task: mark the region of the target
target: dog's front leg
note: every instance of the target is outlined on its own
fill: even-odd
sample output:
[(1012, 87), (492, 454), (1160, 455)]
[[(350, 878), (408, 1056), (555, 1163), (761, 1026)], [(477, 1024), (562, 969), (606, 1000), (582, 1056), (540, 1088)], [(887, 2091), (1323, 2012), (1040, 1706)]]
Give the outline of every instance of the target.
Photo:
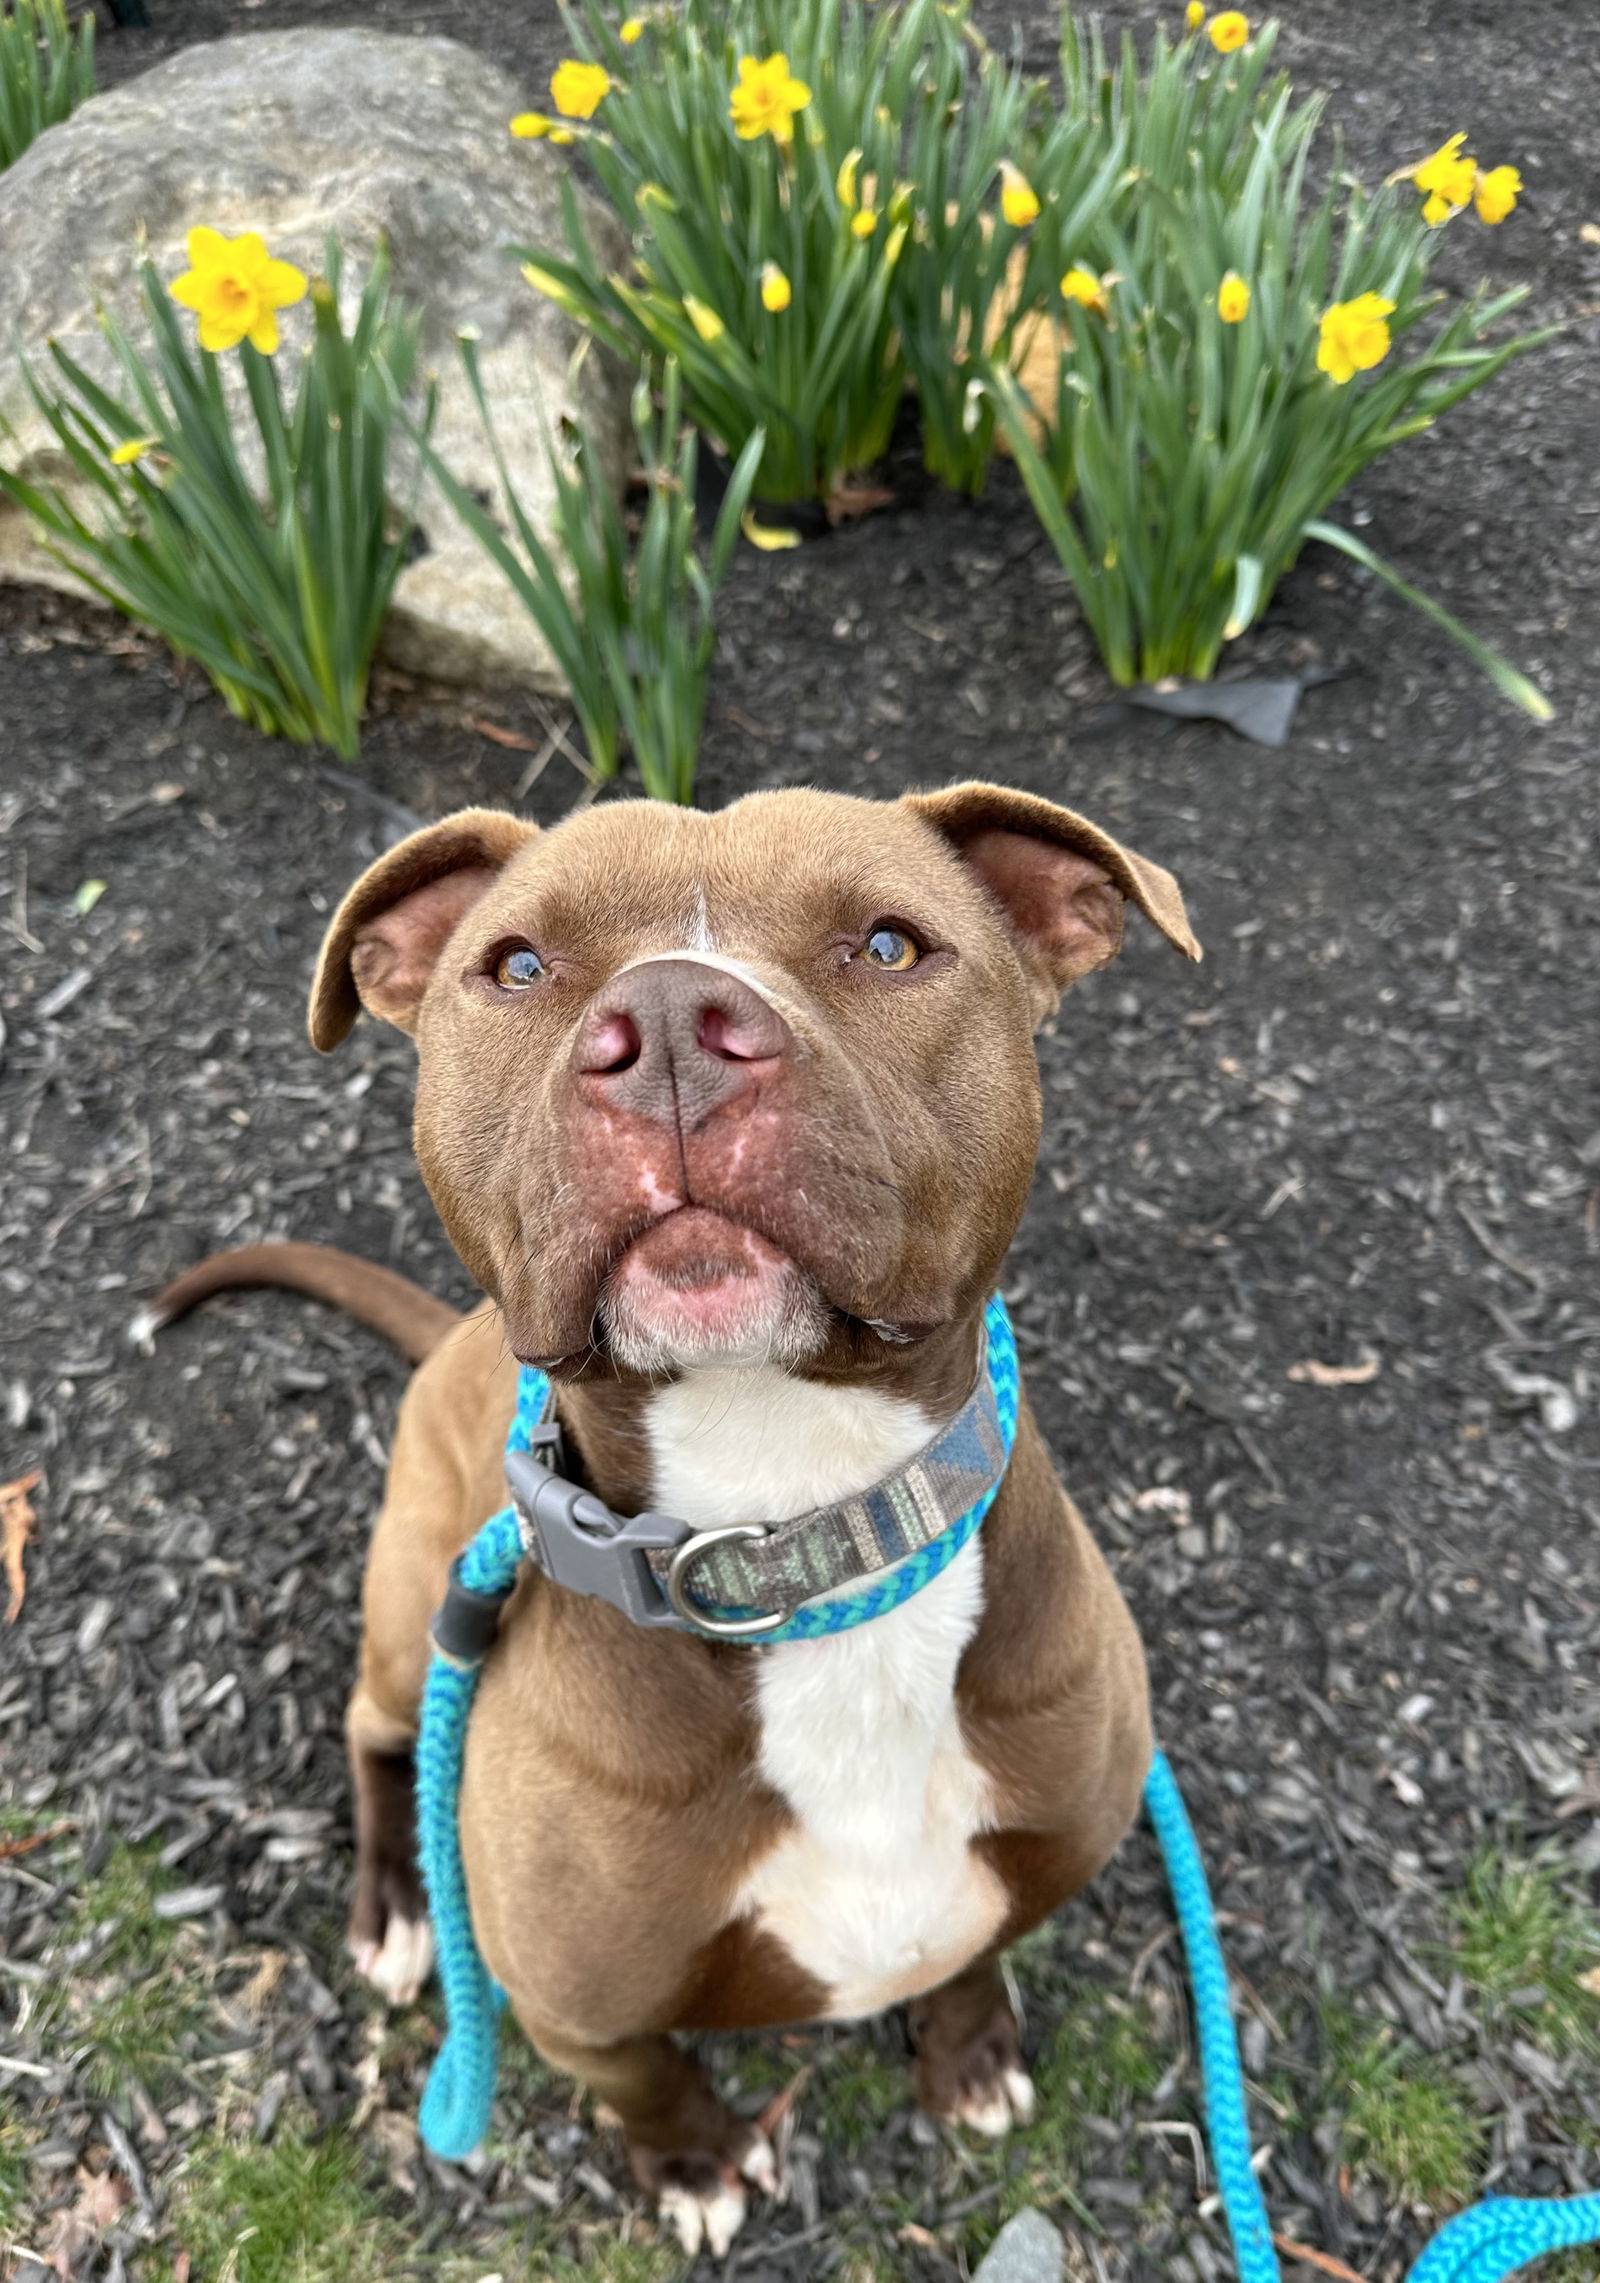
[(993, 2137), (1032, 2119), (1035, 2090), (1022, 2062), (1019, 2026), (998, 1951), (981, 1955), (951, 1980), (909, 2003), (909, 2028), (916, 2053), (911, 2074), (918, 2106), (943, 2121), (956, 2122)]
[(756, 2124), (739, 2118), (717, 2097), (702, 2066), (666, 2035), (638, 2035), (601, 2046), (586, 2045), (526, 2017), (512, 2002), (528, 2038), (552, 2066), (581, 2080), (620, 2120), (632, 2174), (640, 2189), (658, 2202), (660, 2211), (691, 2257), (704, 2245), (717, 2258), (725, 2254), (745, 2216), (747, 2182), (770, 2194), (778, 2190), (774, 2149)]
[(386, 1714), (363, 1684), (356, 1685), (347, 1708), (346, 1731), (353, 1790), (356, 1837), (355, 1877), (347, 1940), (354, 1963), (392, 2005), (414, 2002), (433, 1967), (433, 1943), (416, 1854), (413, 1748), (417, 1731)]

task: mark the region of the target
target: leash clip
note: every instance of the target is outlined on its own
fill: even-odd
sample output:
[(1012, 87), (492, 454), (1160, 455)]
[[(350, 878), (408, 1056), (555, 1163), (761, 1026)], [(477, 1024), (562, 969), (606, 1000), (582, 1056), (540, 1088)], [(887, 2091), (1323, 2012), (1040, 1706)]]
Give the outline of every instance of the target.
[(675, 1551), (691, 1533), (683, 1521), (649, 1512), (629, 1519), (615, 1514), (601, 1500), (556, 1473), (533, 1452), (507, 1452), (505, 1473), (525, 1550), (552, 1581), (580, 1594), (605, 1600), (640, 1627), (676, 1626), (678, 1620), (648, 1564), (648, 1553)]

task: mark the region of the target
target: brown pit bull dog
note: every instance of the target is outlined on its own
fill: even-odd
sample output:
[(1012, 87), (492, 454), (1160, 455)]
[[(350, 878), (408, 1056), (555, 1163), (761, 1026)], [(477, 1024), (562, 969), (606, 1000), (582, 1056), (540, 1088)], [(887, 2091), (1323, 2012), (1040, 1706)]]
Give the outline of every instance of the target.
[[(355, 1957), (391, 2000), (414, 1997), (432, 1957), (414, 1857), (410, 1760), (434, 1612), (452, 1559), (497, 1506), (520, 1359), (554, 1381), (567, 1473), (619, 1513), (673, 1515), (696, 1531), (812, 1516), (906, 1471), (975, 1394), (985, 1309), (1029, 1190), (1041, 1120), (1032, 1035), (1065, 986), (1115, 956), (1128, 899), (1183, 953), (1199, 958), (1175, 881), (1064, 808), (971, 783), (883, 804), (808, 791), (757, 793), (714, 815), (637, 802), (596, 807), (545, 833), (509, 814), (467, 810), (403, 841), (356, 883), (330, 925), (312, 995), (311, 1037), (332, 1050), (364, 1009), (417, 1039), (416, 1154), (451, 1240), (491, 1298), (463, 1321), (401, 1280), (317, 1248), (265, 1248), (202, 1265), (155, 1304), (156, 1323), (229, 1282), (290, 1282), (350, 1307), (424, 1359), (406, 1395), (365, 1583), (363, 1659), (347, 1722), (356, 1796)], [(757, 2127), (733, 2114), (670, 2033), (855, 2017), (910, 2000), (916, 2099), (935, 2116), (1000, 2133), (1032, 2107), (1000, 1953), (1098, 1872), (1135, 1816), (1151, 1747), (1142, 1649), (1111, 1575), (1058, 1482), (1024, 1397), (1012, 1452), (986, 1523), (939, 1576), (891, 1613), (831, 1637), (760, 1648), (630, 1616), (529, 1568), (507, 1606), (472, 1715), (459, 1815), (474, 1924), (483, 1958), (539, 2052), (589, 2085), (620, 2118), (633, 2171), (690, 2248), (724, 2249), (774, 2160)]]

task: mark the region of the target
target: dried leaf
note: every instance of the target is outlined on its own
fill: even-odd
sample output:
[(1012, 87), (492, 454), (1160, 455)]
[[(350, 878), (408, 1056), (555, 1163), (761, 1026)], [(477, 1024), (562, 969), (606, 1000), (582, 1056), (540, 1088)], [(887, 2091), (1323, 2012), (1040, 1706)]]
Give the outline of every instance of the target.
[(1328, 1365), (1314, 1359), (1307, 1359), (1289, 1366), (1286, 1376), (1289, 1380), (1325, 1388), (1362, 1385), (1368, 1384), (1378, 1376), (1381, 1366), (1376, 1352), (1364, 1346), (1357, 1362), (1352, 1365)]
[(1586, 1970), (1577, 1976), (1578, 1983), (1584, 1990), (1595, 1997), (1600, 1999), (1600, 1965)]
[(250, 2019), (259, 2020), (264, 2013), (281, 1980), (286, 1964), (285, 1952), (269, 1948), (263, 1951), (257, 1969), (237, 1993), (237, 2004)]
[(11, 1626), (21, 1612), (26, 1594), (24, 1550), (35, 1528), (36, 1518), (29, 1496), (42, 1479), (41, 1470), (35, 1470), (0, 1487), (0, 1560), (3, 1564), (8, 1587), (8, 1599), (4, 1622)]
[(1177, 1530), (1188, 1526), (1192, 1520), (1192, 1502), (1188, 1491), (1176, 1486), (1152, 1486), (1137, 1494), (1132, 1501), (1134, 1510), (1143, 1513), (1155, 1513), (1165, 1516)]
[(131, 2198), (132, 2192), (126, 2180), (112, 2169), (95, 2175), (82, 2166), (77, 2173), (78, 2193), (73, 2206), (59, 2217), (49, 2252), (49, 2265), (63, 2283), (70, 2283), (73, 2267), (84, 2251), (102, 2240)]
[(836, 526), (842, 522), (861, 518), (893, 503), (897, 495), (893, 489), (862, 479), (839, 483), (831, 492), (825, 504), (827, 519), (830, 525)]
[(498, 746), (522, 752), (536, 752), (538, 748), (534, 741), (522, 734), (478, 715), (469, 714), (464, 717), (467, 726)]

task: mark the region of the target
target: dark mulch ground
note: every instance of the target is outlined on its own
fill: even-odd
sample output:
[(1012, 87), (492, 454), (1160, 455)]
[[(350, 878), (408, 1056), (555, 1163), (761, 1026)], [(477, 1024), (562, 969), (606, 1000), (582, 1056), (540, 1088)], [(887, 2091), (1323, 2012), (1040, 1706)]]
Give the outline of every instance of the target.
[[(1252, 1991), (1251, 2069), (1300, 2095), (1263, 2114), (1269, 2196), (1285, 2228), (1379, 2276), (1427, 2232), (1389, 2196), (1344, 2174), (1320, 2115), (1316, 1991), (1334, 1990), (1459, 2063), (1495, 2120), (1489, 2178), (1523, 2193), (1576, 2186), (1600, 2125), (1595, 2083), (1476, 2030), (1428, 1941), (1486, 1838), (1600, 1867), (1600, 1233), (1600, 904), (1594, 763), (1600, 560), (1593, 393), (1600, 254), (1580, 240), (1599, 155), (1581, 16), (1563, 5), (1414, 7), (1399, 27), (1384, 0), (1307, 0), (1285, 44), (1299, 78), (1329, 85), (1350, 156), (1371, 177), (1463, 125), (1530, 182), (1516, 222), (1451, 254), (1534, 282), (1533, 312), (1572, 329), (1365, 483), (1347, 506), (1374, 543), (1540, 676), (1559, 719), (1533, 732), (1424, 624), (1341, 564), (1308, 555), (1247, 654), (1334, 664), (1283, 753), (1099, 710), (1106, 694), (1066, 591), (1006, 469), (977, 506), (924, 495), (908, 462), (905, 507), (793, 557), (742, 559), (731, 587), (705, 760), (705, 801), (796, 780), (873, 793), (978, 772), (1067, 799), (1181, 874), (1209, 957), (1191, 972), (1140, 930), (1117, 969), (1081, 988), (1042, 1047), (1051, 1115), (1011, 1287), (1033, 1393), (1066, 1475), (1115, 1560), (1150, 1644), (1159, 1707)], [(219, 1890), (212, 1943), (278, 1943), (337, 1992), (282, 2063), (329, 2117), (349, 2110), (364, 2013), (336, 1957), (348, 1848), (339, 1733), (363, 1549), (403, 1370), (374, 1338), (286, 1297), (240, 1296), (137, 1356), (122, 1337), (131, 1307), (180, 1265), (226, 1242), (287, 1235), (340, 1242), (466, 1297), (409, 1158), (406, 1042), (365, 1026), (331, 1065), (304, 1043), (300, 1001), (331, 901), (411, 816), (509, 796), (523, 760), (465, 725), (475, 707), (388, 691), (355, 782), (245, 733), (158, 651), (82, 611), (0, 595), (0, 1002), (7, 1027), (0, 1232), (9, 1428), (0, 1478), (45, 1466), (25, 1609), (0, 1658), (3, 1797), (110, 1834), (157, 1835), (182, 1881)], [(874, 2198), (907, 2198), (931, 2237), (894, 2250), (909, 2275), (950, 2276), (960, 2181), (897, 2120), (819, 2161), (819, 2216), (761, 2215), (741, 2275), (823, 2273), (838, 2242), (870, 2243)], [(155, 30), (106, 40), (108, 79), (222, 29), (354, 20), (457, 33), (539, 86), (559, 43), (547, 10), (232, 0), (154, 0)], [(1196, 2218), (1185, 2143), (1151, 2134), (1080, 2179), (1103, 2275), (1220, 2273), (1217, 2222)], [(1059, 1957), (1115, 1987), (1167, 1922), (1152, 1850), (1141, 1835), (1067, 1927)], [(0, 1884), (0, 1953), (37, 1959), (59, 1921), (61, 1888), (19, 1864)], [(615, 2152), (569, 2134), (550, 2093), (539, 2161), (595, 2217)], [(50, 2095), (59, 2163), (98, 2127), (69, 2080), (11, 2076), (0, 2099)], [(458, 2186), (418, 2169), (419, 2242), (456, 2226)], [(1367, 1383), (1324, 1389), (1289, 1373), (1372, 1357)], [(578, 790), (551, 768), (528, 804), (549, 817)], [(1035, 2026), (1047, 2038), (1061, 1998), (1046, 1958)], [(88, 877), (108, 884), (87, 920), (71, 904)]]

